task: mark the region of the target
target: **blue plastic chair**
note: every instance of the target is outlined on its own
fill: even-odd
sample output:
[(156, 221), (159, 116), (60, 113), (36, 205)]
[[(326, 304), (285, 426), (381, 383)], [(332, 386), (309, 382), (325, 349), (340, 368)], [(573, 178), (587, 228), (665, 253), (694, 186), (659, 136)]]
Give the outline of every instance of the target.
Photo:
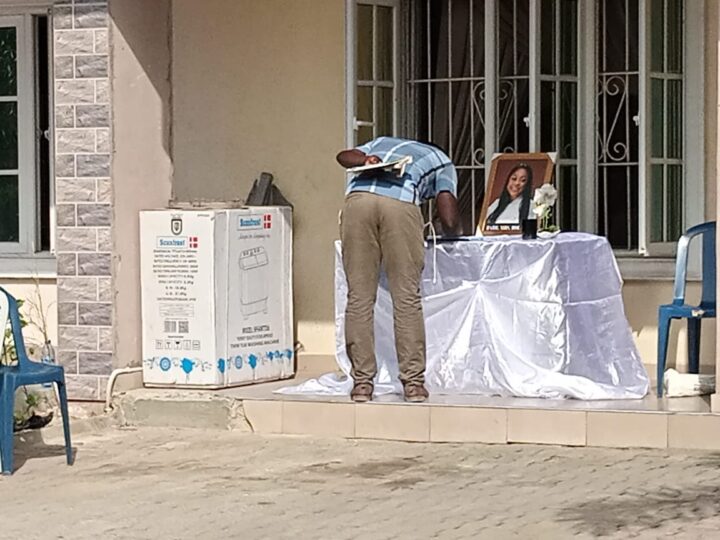
[[(72, 451), (64, 370), (62, 366), (47, 364), (31, 361), (27, 356), (22, 334), (21, 323), (17, 305), (15, 298), (0, 287), (0, 304), (5, 304), (9, 316), (18, 361), (16, 365), (8, 366), (0, 366), (0, 454), (2, 461), (2, 474), (7, 475), (12, 474), (13, 470), (14, 424), (14, 415), (15, 393), (20, 386), (47, 383), (55, 383), (57, 386), (63, 423), (67, 462), (70, 466), (73, 460)], [(7, 318), (0, 316), (3, 334)], [(8, 300), (4, 303), (3, 295)], [(0, 307), (0, 313), (4, 310)]]
[[(679, 239), (677, 253), (673, 303), (659, 306), (658, 327), (657, 390), (658, 398), (663, 396), (663, 383), (671, 320), (684, 318), (688, 320), (688, 352), (689, 372), (695, 374), (699, 373), (701, 325), (702, 318), (716, 318), (716, 222), (709, 222), (692, 227)], [(698, 235), (702, 237), (702, 291), (700, 304), (696, 307), (685, 304), (685, 296), (688, 250), (691, 240)]]

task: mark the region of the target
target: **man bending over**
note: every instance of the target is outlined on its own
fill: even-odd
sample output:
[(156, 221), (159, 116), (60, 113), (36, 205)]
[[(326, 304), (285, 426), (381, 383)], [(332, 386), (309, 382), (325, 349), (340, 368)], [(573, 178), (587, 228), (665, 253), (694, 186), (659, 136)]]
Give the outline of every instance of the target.
[(352, 366), (353, 388), (350, 396), (356, 403), (372, 400), (374, 378), (377, 371), (374, 336), (374, 311), (381, 264), (386, 272), (393, 304), (395, 340), (400, 374), (406, 402), (421, 402), (427, 399), (428, 393), (425, 387), (426, 348), (425, 331), (420, 292), (420, 280), (424, 265), (424, 226), (420, 206), (423, 201), (434, 198), (443, 233), (451, 237), (460, 233), (457, 200), (457, 175), (454, 165), (445, 153), (435, 146), (415, 141), (388, 137), (381, 137), (354, 149), (344, 150), (337, 155), (337, 161), (345, 168), (391, 162), (410, 157), (404, 168), (397, 170), (371, 170), (356, 175), (349, 180), (340, 226), (344, 267), (348, 284), (348, 299), (345, 323), (347, 352)]

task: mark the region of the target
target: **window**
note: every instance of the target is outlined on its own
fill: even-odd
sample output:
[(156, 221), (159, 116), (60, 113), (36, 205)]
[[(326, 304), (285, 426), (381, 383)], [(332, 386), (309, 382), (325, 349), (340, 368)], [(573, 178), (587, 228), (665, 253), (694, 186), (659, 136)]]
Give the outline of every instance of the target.
[[(481, 205), (487, 159), (486, 144), (487, 129), (492, 129), (485, 118), (491, 113), (485, 106), (488, 100), (486, 82), (487, 60), (484, 54), (486, 5), (485, 0), (474, 0), (462, 2), (412, 2), (409, 14), (411, 29), (411, 40), (407, 93), (410, 106), (407, 127), (410, 136), (435, 143), (442, 147), (454, 161), (458, 172), (458, 196), (463, 229), (472, 232)], [(522, 78), (523, 64), (519, 50), (504, 51), (511, 60), (502, 83), (502, 93), (504, 137), (502, 144), (515, 147), (522, 152), (523, 142), (514, 129), (512, 116), (518, 113), (516, 91), (523, 86)]]
[(599, 143), (596, 175), (598, 199), (597, 216), (597, 230), (608, 237), (616, 248), (642, 251), (661, 255), (671, 253), (673, 244), (683, 232), (686, 222), (684, 203), (685, 184), (683, 126), (684, 93), (683, 88), (683, 6), (681, 0), (651, 0), (646, 2), (603, 0), (598, 3), (597, 46), (598, 113), (597, 130)]
[[(349, 80), (358, 93), (350, 104), (357, 113), (352, 142), (387, 132), (389, 124), (378, 125), (377, 84), (394, 88), (397, 96), (395, 131), (401, 135), (431, 141), (445, 148), (458, 168), (460, 206), (464, 233), (473, 233), (478, 223), (487, 170), (495, 152), (556, 152), (555, 182), (560, 195), (555, 218), (563, 230), (583, 230), (605, 235), (619, 254), (671, 256), (678, 237), (687, 226), (703, 221), (703, 128), (694, 129), (702, 114), (703, 62), (691, 67), (684, 58), (703, 58), (702, 3), (667, 0), (424, 0), (400, 2), (393, 10), (401, 24), (397, 27), (393, 47), (379, 45), (390, 40), (377, 38), (378, 4), (362, 1), (355, 2), (353, 61), (357, 62)], [(398, 74), (391, 81), (378, 76), (377, 65), (382, 63), (394, 65)], [(686, 129), (685, 122), (693, 116), (693, 130)]]
[(537, 128), (532, 137), (539, 141), (539, 151), (557, 152), (555, 180), (560, 195), (556, 210), (556, 220), (563, 230), (578, 230), (578, 172), (580, 148), (578, 113), (578, 98), (580, 91), (580, 74), (578, 37), (579, 21), (578, 2), (571, 0), (551, 0), (541, 2), (539, 15), (540, 55), (539, 65), (535, 64), (539, 80), (539, 91), (534, 94), (539, 111)]
[(28, 255), (51, 250), (50, 214), (51, 200), (49, 122), (50, 114), (48, 16), (0, 16), (0, 255)]
[(351, 108), (353, 115), (350, 127), (352, 144), (361, 144), (382, 135), (392, 135), (396, 133), (397, 65), (397, 2), (385, 0), (369, 0), (357, 3), (355, 7), (355, 24), (353, 29), (355, 38), (354, 63), (354, 75), (350, 83)]
[(652, 0), (650, 14), (650, 60), (647, 75), (649, 79), (649, 103), (650, 141), (649, 145), (650, 179), (649, 195), (650, 201), (650, 242), (661, 244), (675, 241), (683, 232), (684, 166), (683, 121), (684, 70), (683, 47), (683, 10), (681, 0)]
[(603, 0), (598, 3), (597, 16), (596, 56), (597, 88), (596, 105), (597, 115), (596, 128), (598, 145), (595, 157), (596, 161), (597, 223), (598, 232), (608, 237), (616, 248), (625, 249), (637, 248), (639, 241), (638, 221), (639, 217), (640, 132), (640, 66), (639, 35), (640, 13), (638, 3), (613, 0)]

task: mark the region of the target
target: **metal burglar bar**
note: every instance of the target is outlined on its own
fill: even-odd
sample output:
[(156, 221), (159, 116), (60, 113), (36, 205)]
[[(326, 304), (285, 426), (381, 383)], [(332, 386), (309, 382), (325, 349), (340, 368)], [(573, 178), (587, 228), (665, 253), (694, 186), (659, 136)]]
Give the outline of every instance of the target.
[[(563, 230), (582, 229), (605, 235), (615, 249), (627, 255), (672, 255), (672, 245), (689, 220), (698, 218), (687, 201), (701, 200), (702, 176), (686, 183), (686, 169), (703, 170), (684, 156), (689, 148), (701, 156), (701, 134), (690, 147), (686, 141), (690, 132), (683, 128), (684, 116), (694, 107), (685, 94), (702, 95), (702, 82), (693, 66), (682, 65), (687, 46), (702, 52), (702, 39), (682, 30), (691, 15), (694, 27), (702, 30), (702, 6), (681, 0), (417, 0), (406, 2), (410, 53), (407, 74), (407, 121), (405, 134), (443, 146), (456, 164), (459, 174), (459, 201), (464, 233), (474, 233), (483, 194), (486, 169), (494, 152), (557, 151), (556, 181), (560, 194), (556, 219)], [(697, 80), (688, 78), (686, 72), (695, 70)]]
[(444, 148), (456, 165), (459, 177), (459, 202), (463, 229), (466, 234), (474, 233), (484, 190), (485, 146), (485, 0), (418, 0), (410, 3), (411, 41), (408, 86), (409, 101), (414, 105), (408, 123), (409, 131), (415, 139), (430, 141)]
[(639, 122), (639, 52), (638, 36), (639, 18), (638, 3), (633, 0), (601, 0), (598, 5), (597, 28), (598, 39), (596, 48), (598, 72), (597, 111), (597, 137), (598, 231), (609, 239), (615, 249), (634, 250), (638, 249)]
[(496, 33), (498, 37), (497, 50), (498, 85), (497, 103), (497, 152), (529, 152), (529, 88), (530, 84), (529, 61), (529, 43), (530, 29), (529, 0), (505, 0), (497, 4), (497, 28)]
[(556, 218), (557, 222), (563, 230), (576, 230), (578, 225), (578, 158), (579, 154), (578, 123), (579, 114), (578, 105), (578, 32), (579, 12), (577, 0), (542, 0), (540, 7), (540, 75), (540, 111), (535, 116), (540, 118), (540, 152), (557, 152), (556, 179), (559, 195)]

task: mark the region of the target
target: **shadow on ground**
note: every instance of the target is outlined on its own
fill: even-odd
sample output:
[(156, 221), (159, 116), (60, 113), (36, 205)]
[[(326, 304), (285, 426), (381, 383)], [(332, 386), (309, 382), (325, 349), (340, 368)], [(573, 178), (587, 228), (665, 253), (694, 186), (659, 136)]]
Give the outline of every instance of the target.
[(597, 537), (602, 537), (632, 532), (651, 531), (671, 522), (675, 525), (686, 523), (695, 524), (703, 520), (720, 514), (720, 484), (714, 477), (711, 482), (704, 478), (703, 469), (717, 469), (720, 465), (720, 453), (689, 459), (687, 465), (687, 480), (684, 485), (655, 488), (647, 488), (643, 486), (624, 491), (616, 495), (584, 502), (575, 506), (561, 510), (558, 517), (559, 521), (570, 523), (576, 534), (584, 533)]
[(422, 465), (421, 460), (417, 457), (406, 457), (390, 460), (371, 460), (355, 464), (345, 464), (338, 461), (334, 462), (320, 463), (308, 466), (305, 470), (323, 474), (336, 475), (366, 479), (371, 479), (378, 480), (385, 479), (399, 472), (407, 471), (408, 469), (417, 467)]
[[(29, 460), (46, 458), (60, 456), (65, 456), (65, 446), (61, 444), (46, 444), (41, 430), (36, 431), (24, 431), (15, 434), (14, 447), (14, 472), (20, 470)], [(73, 464), (77, 452), (77, 448), (73, 447)]]

